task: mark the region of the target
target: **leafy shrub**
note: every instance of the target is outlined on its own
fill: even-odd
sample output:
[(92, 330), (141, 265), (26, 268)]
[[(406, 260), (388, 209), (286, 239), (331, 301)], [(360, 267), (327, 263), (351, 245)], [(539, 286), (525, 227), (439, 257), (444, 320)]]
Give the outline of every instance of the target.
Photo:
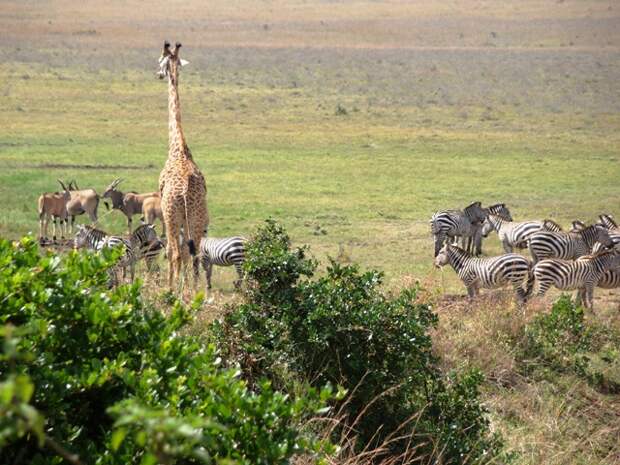
[(620, 336), (610, 329), (598, 327), (586, 322), (583, 308), (573, 303), (568, 295), (564, 295), (553, 304), (550, 313), (538, 316), (524, 329), (521, 359), (525, 370), (529, 373), (537, 373), (553, 377), (553, 372), (572, 372), (584, 378), (604, 391), (620, 392), (620, 359), (617, 348), (620, 343)]
[[(324, 445), (299, 433), (299, 424), (305, 417), (323, 409), (331, 395), (329, 389), (305, 389), (305, 397), (293, 397), (275, 392), (268, 382), (256, 382), (257, 392), (252, 391), (235, 371), (220, 369), (221, 360), (213, 347), (197, 338), (181, 335), (181, 331), (190, 320), (190, 310), (175, 302), (168, 318), (141, 299), (139, 284), (107, 290), (107, 270), (115, 258), (114, 252), (102, 258), (96, 255), (71, 253), (65, 258), (49, 255), (41, 256), (37, 244), (27, 237), (16, 245), (0, 239), (0, 323), (5, 325), (0, 340), (5, 349), (0, 364), (0, 406), (2, 410), (0, 463), (14, 463), (18, 457), (22, 463), (43, 464), (62, 463), (54, 444), (75, 453), (86, 462), (99, 464), (138, 463), (196, 463), (215, 464), (227, 459), (239, 464), (285, 464), (292, 455), (301, 451), (317, 452)], [(14, 325), (19, 337), (8, 337)], [(38, 419), (36, 412), (41, 412), (45, 420)]]
[(583, 357), (583, 353), (589, 348), (590, 332), (585, 326), (583, 308), (572, 303), (569, 296), (564, 295), (553, 305), (550, 312), (536, 317), (533, 322), (525, 327), (524, 342), (524, 355), (539, 363), (543, 362), (553, 369), (559, 370), (571, 368), (582, 370), (587, 362)]
[[(417, 288), (404, 290), (398, 296), (386, 296), (380, 290), (382, 274), (375, 271), (361, 272), (356, 265), (343, 266), (331, 261), (324, 276), (314, 280), (310, 279), (317, 263), (305, 258), (305, 249), (290, 250), (290, 240), (281, 226), (271, 220), (259, 229), (247, 250), (246, 272), (252, 286), (246, 302), (230, 309), (224, 317), (213, 324), (213, 334), (228, 363), (239, 364), (248, 381), (267, 376), (282, 389), (293, 390), (290, 383), (307, 381), (319, 386), (325, 383), (338, 384), (349, 390), (348, 397), (338, 410), (346, 414), (344, 429), (354, 428), (359, 450), (382, 446), (394, 456), (411, 449), (420, 455), (434, 455), (445, 463), (479, 462), (497, 453), (500, 443), (489, 433), (485, 410), (479, 400), (478, 387), (482, 379), (478, 372), (444, 378), (440, 373), (429, 333), (437, 320), (429, 305), (417, 302)], [(335, 429), (336, 437), (344, 431)]]

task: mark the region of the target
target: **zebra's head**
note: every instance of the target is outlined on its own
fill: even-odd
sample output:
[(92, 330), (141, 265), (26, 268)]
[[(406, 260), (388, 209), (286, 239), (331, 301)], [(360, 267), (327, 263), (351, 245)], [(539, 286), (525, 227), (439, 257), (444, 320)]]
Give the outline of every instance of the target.
[(618, 228), (618, 226), (614, 219), (612, 215), (608, 214), (601, 214), (600, 216), (599, 214), (599, 219), (598, 224), (602, 224), (605, 228), (609, 229), (613, 229)]
[(481, 233), (484, 238), (487, 238), (490, 233), (496, 229), (495, 226), (492, 221), (493, 218), (490, 218), (495, 215), (489, 215), (485, 220), (482, 226)]
[(83, 225), (77, 225), (77, 231), (74, 238), (74, 249), (78, 249), (86, 247), (87, 243), (89, 229)]
[(570, 232), (578, 232), (586, 228), (586, 224), (583, 221), (579, 220), (574, 220), (573, 222), (572, 220)]
[(579, 258), (578, 260), (596, 260), (599, 264), (603, 270), (615, 270), (620, 271), (620, 252), (613, 250), (602, 249), (595, 246), (592, 254), (585, 256)]
[[(608, 230), (604, 227), (597, 224), (598, 225), (593, 225), (596, 231), (595, 238), (596, 242), (600, 243), (606, 248), (614, 248), (614, 243), (612, 239), (609, 234)], [(590, 228), (586, 228), (585, 231)]]
[(450, 245), (449, 244), (445, 244), (440, 250), (436, 257), (435, 258), (434, 263), (436, 268), (440, 268), (448, 264), (449, 264), (449, 255), (448, 253)]
[(505, 221), (513, 221), (510, 211), (505, 203), (499, 203), (490, 206), (487, 208), (488, 214), (492, 214), (498, 216)]

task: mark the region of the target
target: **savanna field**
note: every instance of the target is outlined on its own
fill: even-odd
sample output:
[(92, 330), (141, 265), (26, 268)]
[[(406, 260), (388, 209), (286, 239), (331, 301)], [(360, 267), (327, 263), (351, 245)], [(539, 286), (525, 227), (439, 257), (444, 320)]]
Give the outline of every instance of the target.
[[(469, 0), (410, 2), (235, 1), (231, 2), (114, 2), (4, 1), (0, 13), (0, 236), (11, 241), (38, 230), (37, 196), (58, 189), (57, 177), (102, 192), (115, 178), (122, 178), (121, 191), (154, 192), (168, 151), (167, 84), (155, 78), (162, 40), (181, 41), (188, 66), (182, 69), (179, 85), (184, 132), (195, 160), (207, 179), (210, 236), (251, 235), (271, 216), (284, 226), (294, 246), (309, 245), (309, 254), (320, 262), (317, 277), (325, 276), (328, 259), (384, 272), (380, 291), (392, 295), (420, 281), (419, 299), (429, 302), (439, 321), (429, 332), (442, 374), (476, 367), (484, 376), (479, 392), (493, 432), (502, 436), (504, 455), (492, 463), (542, 464), (620, 464), (620, 291), (596, 289), (594, 310), (585, 310), (582, 323), (592, 331), (591, 341), (570, 355), (533, 352), (538, 318), (548, 313), (561, 292), (553, 290), (521, 311), (515, 307), (511, 291), (482, 291), (482, 298), (469, 304), (462, 284), (450, 266), (438, 271), (433, 265), (433, 243), (428, 221), (437, 209), (461, 208), (478, 199), (484, 206), (505, 201), (515, 220), (552, 218), (567, 229), (575, 218), (592, 224), (602, 212), (620, 218), (620, 6), (611, 0), (498, 2)], [(198, 336), (242, 296), (234, 292), (232, 269), (214, 268), (214, 292), (197, 308), (188, 332)], [(125, 232), (125, 216), (99, 205), (100, 228), (118, 234)], [(166, 313), (170, 306), (158, 285), (150, 281), (141, 292)], [(483, 245), (485, 255), (497, 255), (502, 249), (495, 233)], [(572, 346), (569, 340), (551, 340), (545, 350)], [(572, 357), (589, 359), (587, 367), (571, 364)]]

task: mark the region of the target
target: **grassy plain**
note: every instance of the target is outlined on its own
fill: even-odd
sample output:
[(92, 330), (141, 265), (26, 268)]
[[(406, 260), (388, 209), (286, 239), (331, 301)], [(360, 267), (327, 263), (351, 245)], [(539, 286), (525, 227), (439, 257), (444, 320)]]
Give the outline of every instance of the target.
[[(316, 257), (339, 256), (386, 271), (387, 286), (394, 288), (418, 279), (433, 293), (464, 292), (451, 270), (434, 270), (428, 218), (437, 209), (463, 207), (471, 201), (506, 202), (518, 219), (551, 217), (565, 225), (575, 218), (593, 220), (601, 211), (620, 215), (620, 17), (615, 2), (600, 0), (496, 2), (487, 1), (369, 2), (272, 1), (200, 2), (107, 2), (55, 0), (50, 2), (4, 1), (0, 19), (3, 46), (0, 50), (0, 235), (14, 238), (37, 228), (36, 200), (40, 192), (57, 190), (56, 178), (73, 179), (100, 192), (116, 177), (124, 178), (122, 189), (153, 191), (167, 153), (167, 87), (153, 77), (162, 39), (183, 41), (183, 56), (191, 62), (180, 77), (184, 129), (193, 154), (207, 178), (212, 235), (246, 234), (269, 215), (282, 221), (298, 244), (309, 244)], [(612, 463), (620, 458), (618, 449), (601, 447), (620, 435), (610, 418), (620, 418), (620, 403), (615, 396), (603, 397), (569, 375), (555, 383), (490, 378), (487, 395), (497, 428), (503, 432), (522, 463)], [(502, 353), (495, 326), (505, 315), (491, 304), (473, 308), (471, 313), (445, 305), (439, 345), (454, 367), (479, 363), (492, 376), (498, 369), (511, 374), (509, 358), (487, 359), (479, 347), (493, 347), (492, 354)], [(619, 296), (616, 291), (599, 293), (603, 313), (595, 317), (618, 327)], [(116, 212), (101, 218), (104, 230), (123, 232), (123, 216)], [(231, 272), (215, 271), (215, 287), (231, 290)], [(594, 414), (573, 421), (573, 413), (586, 403)], [(496, 237), (485, 243), (488, 254), (500, 251)]]

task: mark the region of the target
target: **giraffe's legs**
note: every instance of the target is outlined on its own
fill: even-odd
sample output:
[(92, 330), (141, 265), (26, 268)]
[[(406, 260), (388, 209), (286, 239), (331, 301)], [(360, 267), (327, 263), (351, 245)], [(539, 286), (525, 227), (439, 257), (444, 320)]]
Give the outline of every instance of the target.
[(181, 258), (178, 241), (179, 235), (179, 227), (173, 222), (169, 222), (168, 225), (169, 234), (166, 248), (166, 253), (169, 265), (168, 274), (168, 283), (170, 290), (174, 290), (174, 284), (179, 275), (179, 270), (181, 262)]
[[(196, 245), (196, 248), (198, 248), (200, 244), (202, 238), (204, 234), (204, 227), (201, 221), (196, 221), (197, 218), (194, 218), (194, 221), (190, 223), (191, 233), (191, 237)], [(194, 290), (197, 290), (199, 283), (199, 276), (196, 274), (194, 274), (193, 286)], [(190, 260), (193, 261), (195, 257), (190, 257)], [(189, 256), (189, 248), (186, 248), (186, 249)]]

